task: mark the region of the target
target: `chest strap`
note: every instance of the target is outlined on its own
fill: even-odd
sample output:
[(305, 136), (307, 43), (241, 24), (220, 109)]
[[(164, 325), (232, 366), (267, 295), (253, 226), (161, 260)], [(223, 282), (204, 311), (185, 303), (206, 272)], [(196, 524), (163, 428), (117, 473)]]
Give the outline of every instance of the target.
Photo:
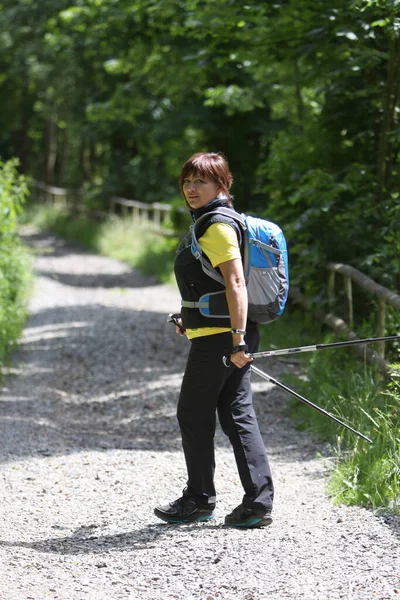
[(182, 308), (198, 309), (201, 315), (210, 318), (230, 318), (229, 311), (226, 302), (226, 295), (225, 290), (217, 292), (207, 293), (200, 297), (199, 301), (191, 301), (181, 300), (181, 304)]
[(197, 309), (204, 308), (208, 308), (209, 303), (206, 301), (193, 302), (189, 301), (181, 300), (181, 306), (185, 308), (199, 308)]

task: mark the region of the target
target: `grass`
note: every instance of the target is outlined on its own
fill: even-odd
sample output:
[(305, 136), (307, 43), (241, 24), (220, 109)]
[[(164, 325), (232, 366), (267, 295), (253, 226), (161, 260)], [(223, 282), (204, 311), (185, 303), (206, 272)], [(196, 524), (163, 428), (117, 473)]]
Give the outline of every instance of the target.
[(178, 242), (177, 238), (164, 236), (159, 233), (146, 230), (132, 224), (132, 220), (112, 217), (103, 222), (96, 222), (85, 217), (75, 216), (71, 217), (69, 213), (62, 209), (46, 206), (30, 207), (27, 213), (26, 220), (44, 230), (49, 230), (70, 241), (79, 242), (87, 249), (103, 256), (111, 257), (123, 261), (146, 274), (156, 276), (162, 283), (173, 283), (173, 268), (175, 252)]
[(360, 399), (359, 411), (364, 417), (364, 421), (360, 416), (358, 420), (372, 439), (373, 443), (356, 443), (350, 451), (342, 456), (338, 453), (338, 462), (333, 476), (330, 482), (330, 488), (336, 502), (342, 502), (349, 504), (365, 505), (376, 509), (386, 507), (400, 515), (400, 387), (398, 383), (392, 383), (387, 389), (375, 390), (372, 385), (370, 390), (366, 389)]
[[(375, 370), (355, 357), (349, 348), (337, 348), (295, 355), (303, 375), (284, 374), (280, 379), (297, 392), (370, 438), (373, 443), (368, 443), (322, 414), (294, 399), (290, 402), (290, 414), (299, 429), (308, 431), (330, 444), (335, 460), (334, 470), (328, 484), (333, 501), (350, 505), (358, 505), (400, 513), (400, 382), (389, 383), (376, 378)], [(262, 326), (261, 349), (271, 349), (337, 341), (332, 335), (323, 334), (321, 327), (289, 304), (283, 316), (271, 325)]]
[(125, 262), (147, 274), (154, 275), (163, 283), (174, 283), (173, 271), (175, 254), (178, 242), (175, 237), (165, 237), (160, 234), (148, 231), (144, 231), (132, 225), (131, 219), (114, 219), (109, 219), (102, 229), (97, 242), (99, 253), (105, 256), (110, 256)]
[(311, 355), (309, 363), (305, 367), (308, 382), (297, 379), (295, 389), (307, 398), (373, 440), (371, 444), (317, 412), (299, 403), (292, 403), (291, 415), (299, 428), (311, 431), (322, 439), (330, 442), (336, 455), (335, 471), (328, 485), (336, 503), (365, 505), (373, 508), (388, 507), (398, 512), (400, 508), (400, 389), (396, 383), (388, 384), (376, 379), (375, 370), (356, 359), (349, 349), (341, 349), (319, 351)]

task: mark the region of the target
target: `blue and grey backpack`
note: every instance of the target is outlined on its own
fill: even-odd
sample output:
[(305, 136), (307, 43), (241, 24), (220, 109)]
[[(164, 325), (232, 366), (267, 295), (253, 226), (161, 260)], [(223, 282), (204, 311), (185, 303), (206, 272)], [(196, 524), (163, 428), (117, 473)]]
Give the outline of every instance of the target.
[[(215, 280), (225, 286), (224, 280), (220, 272), (213, 267), (206, 256), (204, 256), (196, 236), (196, 231), (204, 220), (214, 214), (220, 214), (232, 218), (239, 224), (243, 237), (243, 263), (248, 295), (248, 318), (256, 323), (265, 324), (274, 321), (283, 313), (287, 299), (289, 287), (288, 257), (285, 237), (278, 225), (264, 219), (237, 213), (234, 209), (220, 207), (198, 218), (191, 227), (192, 239), (191, 249), (193, 256), (201, 261), (203, 271)], [(211, 294), (205, 294), (200, 299), (200, 312), (205, 316), (214, 317), (210, 310), (211, 300)]]

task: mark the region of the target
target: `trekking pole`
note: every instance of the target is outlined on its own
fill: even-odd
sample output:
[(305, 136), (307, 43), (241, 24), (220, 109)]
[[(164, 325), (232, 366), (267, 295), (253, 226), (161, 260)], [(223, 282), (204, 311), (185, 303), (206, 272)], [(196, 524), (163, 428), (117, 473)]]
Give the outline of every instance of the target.
[(328, 417), (342, 426), (354, 433), (361, 438), (369, 442), (369, 443), (373, 443), (371, 439), (359, 432), (336, 417), (327, 411), (315, 404), (305, 398), (296, 392), (259, 369), (251, 364), (251, 370), (264, 379), (268, 381), (292, 395), (307, 405), (313, 408), (322, 414)]
[(298, 347), (257, 352), (249, 355), (253, 358), (257, 358), (292, 354), (296, 353), (309, 352), (330, 348), (340, 347), (358, 344), (363, 344), (400, 339), (400, 336), (388, 336), (386, 337), (370, 338), (350, 340), (346, 341)]

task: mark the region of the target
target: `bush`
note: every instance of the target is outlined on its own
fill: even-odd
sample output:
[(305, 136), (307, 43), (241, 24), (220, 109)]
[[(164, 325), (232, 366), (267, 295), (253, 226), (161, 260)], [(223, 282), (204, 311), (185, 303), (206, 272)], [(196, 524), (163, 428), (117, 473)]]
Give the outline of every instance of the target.
[(31, 280), (31, 267), (28, 253), (17, 236), (8, 236), (7, 241), (3, 237), (0, 242), (0, 368), (4, 365), (5, 359), (17, 342), (25, 322), (27, 313), (26, 306)]
[(31, 275), (31, 269), (28, 254), (16, 232), (17, 219), (22, 210), (22, 206), (27, 192), (25, 179), (16, 172), (17, 161), (13, 160), (6, 163), (0, 162), (0, 298), (0, 368), (3, 364), (8, 354), (17, 341), (26, 318), (26, 303)]

